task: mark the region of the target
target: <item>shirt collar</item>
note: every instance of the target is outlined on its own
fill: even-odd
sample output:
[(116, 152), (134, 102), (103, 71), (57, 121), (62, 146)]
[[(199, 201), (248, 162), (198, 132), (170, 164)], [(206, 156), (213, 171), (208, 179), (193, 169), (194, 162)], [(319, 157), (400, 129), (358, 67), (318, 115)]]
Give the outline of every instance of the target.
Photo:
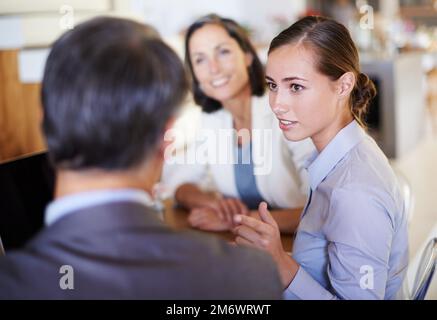
[(323, 150), (320, 154), (316, 151), (313, 154), (308, 160), (307, 164), (307, 168), (309, 175), (309, 179), (311, 190), (314, 191), (317, 187), (328, 175), (344, 156), (356, 145), (363, 140), (366, 134), (364, 131), (354, 119), (353, 121), (337, 133), (337, 134)]
[(125, 201), (136, 202), (159, 211), (159, 203), (153, 200), (151, 196), (143, 190), (125, 188), (127, 189), (111, 189), (90, 191), (73, 194), (59, 198), (51, 202), (47, 207), (45, 213), (45, 224), (48, 226), (64, 216), (85, 208), (103, 204)]

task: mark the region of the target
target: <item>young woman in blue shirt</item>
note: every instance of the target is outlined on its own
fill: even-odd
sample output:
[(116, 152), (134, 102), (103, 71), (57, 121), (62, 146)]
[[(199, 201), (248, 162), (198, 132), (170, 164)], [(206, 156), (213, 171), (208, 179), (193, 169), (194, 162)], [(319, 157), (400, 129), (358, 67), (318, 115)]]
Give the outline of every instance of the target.
[(333, 20), (320, 17), (305, 17), (279, 34), (271, 42), (266, 69), (270, 105), (286, 138), (291, 141), (298, 141), (310, 137), (317, 149), (307, 164), (310, 188), (308, 201), (301, 215), (291, 256), (283, 250), (277, 225), (268, 210), (265, 202), (259, 205), (260, 221), (244, 215), (236, 215), (233, 220), (240, 225), (234, 229), (237, 243), (254, 246), (269, 251), (277, 263), (284, 287), (284, 298), (289, 299), (394, 299), (401, 286), (406, 270), (408, 254), (407, 225), (402, 196), (395, 176), (386, 157), (365, 130), (364, 117), (370, 101), (376, 94), (375, 88), (368, 76), (360, 72), (359, 55), (347, 29)]

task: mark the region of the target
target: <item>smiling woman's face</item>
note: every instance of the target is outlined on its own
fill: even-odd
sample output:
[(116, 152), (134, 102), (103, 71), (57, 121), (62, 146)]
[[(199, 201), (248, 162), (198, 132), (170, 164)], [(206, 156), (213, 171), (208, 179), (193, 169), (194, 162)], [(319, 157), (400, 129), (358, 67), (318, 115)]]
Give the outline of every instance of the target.
[(237, 43), (226, 31), (223, 27), (215, 24), (207, 24), (194, 32), (189, 42), (189, 52), (194, 74), (204, 94), (224, 104), (238, 95), (250, 86), (249, 80), (248, 69), (252, 61), (251, 55), (244, 52)]
[(315, 60), (313, 52), (298, 44), (288, 44), (275, 49), (269, 54), (266, 69), (266, 79), (269, 90), (269, 101), (272, 109), (279, 121), (279, 125), (288, 140), (297, 141), (311, 137), (319, 152), (338, 131), (338, 127), (346, 118), (350, 116), (342, 98), (339, 94), (339, 88), (338, 81), (333, 81), (319, 72), (316, 68)]

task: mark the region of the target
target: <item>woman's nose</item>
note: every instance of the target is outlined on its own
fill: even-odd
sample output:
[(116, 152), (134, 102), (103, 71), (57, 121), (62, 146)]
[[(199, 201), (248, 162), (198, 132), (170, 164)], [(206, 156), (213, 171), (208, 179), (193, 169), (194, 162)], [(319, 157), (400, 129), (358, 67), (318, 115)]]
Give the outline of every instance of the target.
[(209, 65), (209, 70), (211, 74), (213, 74), (218, 73), (220, 69), (219, 64), (216, 59), (211, 59)]
[(280, 116), (278, 115), (283, 115), (287, 113), (287, 111), (284, 107), (280, 106), (276, 106), (273, 108), (273, 112), (277, 115)]
[(287, 105), (279, 99), (277, 97), (273, 102), (271, 106), (272, 107), (272, 111), (277, 115), (282, 115), (288, 112), (289, 109)]

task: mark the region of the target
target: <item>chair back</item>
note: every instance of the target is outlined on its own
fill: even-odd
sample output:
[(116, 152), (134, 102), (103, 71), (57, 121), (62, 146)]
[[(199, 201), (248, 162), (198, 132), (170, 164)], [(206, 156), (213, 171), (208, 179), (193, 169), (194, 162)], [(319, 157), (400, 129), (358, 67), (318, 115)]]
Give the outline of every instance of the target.
[(434, 275), (436, 267), (437, 261), (437, 237), (431, 239), (426, 246), (421, 258), (416, 274), (414, 282), (412, 294), (411, 299), (416, 300), (424, 300)]
[(396, 175), (397, 179), (403, 198), (404, 206), (406, 214), (407, 220), (409, 223), (412, 219), (414, 207), (414, 196), (411, 185), (409, 181), (403, 173), (398, 170), (399, 169), (394, 168), (394, 171)]

